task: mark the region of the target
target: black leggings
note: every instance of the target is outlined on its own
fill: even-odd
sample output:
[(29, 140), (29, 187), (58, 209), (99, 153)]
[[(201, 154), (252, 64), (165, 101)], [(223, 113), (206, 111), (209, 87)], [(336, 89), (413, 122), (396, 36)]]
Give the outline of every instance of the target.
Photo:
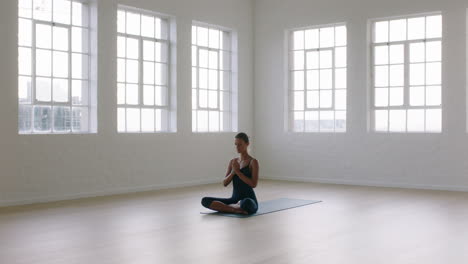
[(254, 199), (250, 198), (245, 198), (241, 199), (237, 198), (224, 198), (208, 197), (204, 197), (201, 202), (201, 204), (205, 207), (210, 209), (210, 206), (213, 201), (218, 201), (223, 203), (227, 205), (231, 204), (235, 204), (239, 201), (241, 201), (240, 206), (241, 208), (250, 214), (252, 214), (256, 213), (258, 209), (258, 205), (256, 201)]

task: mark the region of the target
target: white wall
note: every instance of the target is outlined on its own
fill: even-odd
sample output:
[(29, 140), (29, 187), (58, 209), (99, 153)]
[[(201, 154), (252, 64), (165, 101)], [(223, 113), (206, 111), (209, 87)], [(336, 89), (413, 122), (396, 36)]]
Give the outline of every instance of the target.
[[(227, 163), (235, 154), (233, 146), (234, 133), (206, 134), (191, 134), (191, 20), (224, 26), (236, 30), (238, 35), (239, 86), (239, 130), (253, 134), (253, 5), (250, 0), (125, 0), (119, 2), (115, 0), (98, 0), (98, 11), (98, 134), (82, 135), (17, 135), (17, 1), (10, 0), (1, 2), (0, 16), (0, 206), (140, 190), (222, 181)], [(118, 3), (174, 16), (177, 24), (177, 78), (178, 132), (163, 134), (117, 134), (116, 129), (116, 91), (115, 87), (116, 73), (116, 12)]]
[[(256, 155), (261, 158), (263, 176), (269, 178), (289, 179), (309, 181), (445, 189), (458, 190), (468, 190), (468, 136), (466, 132), (466, 34), (466, 11), (468, 1), (464, 0), (319, 0), (256, 0), (254, 9), (255, 41), (255, 113)], [(368, 107), (367, 66), (367, 19), (429, 12), (442, 11), (444, 28), (443, 71), (443, 134), (379, 134), (368, 132), (367, 119)], [(284, 132), (284, 90), (283, 81), (285, 77), (284, 66), (284, 30), (301, 27), (334, 23), (346, 21), (348, 30), (348, 103), (347, 134), (293, 134)]]

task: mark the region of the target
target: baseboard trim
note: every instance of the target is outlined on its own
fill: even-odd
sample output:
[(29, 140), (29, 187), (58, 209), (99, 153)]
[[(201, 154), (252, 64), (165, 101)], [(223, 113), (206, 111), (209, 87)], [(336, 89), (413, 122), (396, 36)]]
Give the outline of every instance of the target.
[(314, 178), (294, 177), (286, 177), (270, 176), (268, 177), (262, 177), (262, 179), (283, 181), (304, 182), (318, 183), (335, 184), (361, 186), (382, 187), (393, 188), (416, 189), (430, 190), (451, 191), (468, 192), (468, 186), (437, 185), (408, 184), (400, 183), (393, 183), (378, 181), (353, 180), (339, 179)]
[(101, 191), (97, 192), (83, 193), (59, 196), (50, 196), (38, 197), (29, 199), (19, 200), (0, 201), (0, 208), (5, 207), (36, 204), (44, 203), (60, 201), (72, 200), (84, 198), (88, 198), (105, 196), (134, 193), (150, 191), (169, 189), (175, 188), (190, 187), (208, 184), (219, 183), (219, 179), (203, 179), (203, 180), (183, 182), (184, 183), (168, 184), (163, 184), (147, 186), (127, 188), (123, 188)]

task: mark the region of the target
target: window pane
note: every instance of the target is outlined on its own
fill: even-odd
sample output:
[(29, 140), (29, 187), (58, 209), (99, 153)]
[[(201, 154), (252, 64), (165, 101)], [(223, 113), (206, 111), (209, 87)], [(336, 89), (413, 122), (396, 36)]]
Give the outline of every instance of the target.
[(335, 88), (338, 89), (342, 89), (347, 88), (347, 74), (346, 69), (336, 69), (335, 72)]
[(18, 44), (21, 46), (31, 46), (32, 26), (31, 20), (27, 19), (19, 19), (18, 30)]
[(86, 29), (76, 27), (72, 27), (72, 51), (77, 52), (87, 53), (88, 51), (88, 40), (87, 36), (89, 31)]
[(390, 68), (390, 86), (403, 86), (404, 84), (404, 65), (391, 65)]
[(209, 131), (214, 132), (220, 131), (219, 130), (219, 112), (215, 111), (210, 111), (209, 114)]
[(294, 59), (294, 68), (292, 69), (299, 70), (303, 70), (304, 68), (304, 51), (300, 50), (302, 51), (296, 51), (292, 52), (294, 53), (293, 61)]
[(87, 79), (88, 77), (88, 56), (86, 55), (76, 54), (72, 54), (72, 77), (78, 79)]
[(332, 70), (330, 69), (326, 69), (328, 70), (320, 70), (320, 89), (332, 89), (333, 87), (332, 82), (333, 84)]
[(338, 132), (345, 132), (346, 130), (346, 111), (336, 111), (335, 114), (335, 131)]
[(58, 102), (65, 103), (69, 101), (68, 97), (69, 95), (68, 79), (54, 79), (53, 82), (53, 100), (54, 102)]
[(207, 89), (208, 87), (208, 70), (206, 69), (199, 69), (199, 83), (198, 87), (200, 88)]
[(128, 108), (127, 109), (126, 113), (126, 117), (127, 131), (130, 132), (140, 132), (140, 109)]
[(333, 61), (332, 58), (332, 51), (330, 50), (326, 50), (324, 51), (320, 51), (319, 55), (320, 59), (320, 68), (331, 68), (332, 66)]
[(126, 96), (125, 84), (121, 83), (118, 83), (117, 86), (117, 103), (120, 104), (125, 104)]
[(67, 51), (69, 50), (68, 35), (68, 30), (67, 28), (57, 27), (53, 27), (53, 48), (56, 50)]
[(442, 122), (442, 113), (441, 109), (427, 109), (426, 112), (426, 131), (431, 132), (441, 132)]
[(31, 89), (32, 85), (31, 81), (31, 77), (19, 76), (18, 81), (18, 94), (19, 102), (22, 103), (31, 103)]
[(335, 109), (340, 110), (346, 110), (346, 90), (336, 90), (335, 93)]
[[(88, 93), (89, 89), (88, 81), (74, 80), (72, 80), (72, 104), (77, 105), (88, 105), (89, 95)], [(125, 94), (125, 89), (124, 92)]]
[(302, 112), (294, 112), (293, 119), (294, 121), (293, 126), (293, 130), (297, 132), (303, 132), (304, 130), (304, 112), (300, 111)]
[(334, 130), (334, 111), (320, 111), (319, 115), (320, 121), (320, 132), (333, 132)]
[[(118, 36), (117, 39), (117, 56), (120, 57), (125, 57), (126, 55), (126, 41), (125, 37)], [(145, 57), (145, 53), (144, 51), (144, 55)], [(145, 52), (145, 49), (144, 50)]]
[(71, 19), (70, 14), (71, 16), (71, 5), (69, 0), (54, 0), (53, 5), (53, 20), (56, 22), (64, 24), (70, 24)]
[(424, 85), (425, 81), (425, 65), (421, 63), (419, 64), (410, 64), (410, 85)]
[(425, 129), (424, 125), (425, 117), (425, 110), (423, 109), (412, 109), (408, 110), (408, 131), (413, 132), (423, 132)]
[(79, 2), (75, 1), (72, 4), (72, 24), (76, 26), (78, 26), (87, 27), (89, 18), (88, 17), (88, 11), (87, 6)]
[(204, 46), (204, 47), (208, 46), (208, 29), (203, 27), (197, 27), (197, 37), (198, 45), (200, 46)]
[(209, 84), (208, 88), (211, 90), (217, 90), (218, 88), (218, 71), (214, 70), (209, 70)]
[(166, 87), (160, 86), (156, 86), (155, 90), (156, 96), (156, 105), (160, 106), (164, 106), (168, 105), (168, 88)]
[(304, 110), (304, 92), (294, 92), (294, 110)]
[(304, 90), (304, 72), (302, 71), (297, 71), (293, 72), (294, 77), (293, 84), (294, 90)]
[(51, 21), (52, 17), (52, 0), (33, 0), (33, 15), (34, 19), (47, 21)]
[(404, 58), (405, 54), (404, 49), (404, 45), (390, 45), (390, 64), (400, 64), (404, 63)]
[(436, 106), (441, 105), (441, 86), (427, 86), (426, 89), (426, 105), (432, 106)]
[(410, 46), (410, 62), (414, 63), (415, 62), (424, 62), (425, 60), (425, 47), (424, 43), (420, 42), (422, 43), (411, 43)]
[(48, 25), (40, 24), (36, 24), (36, 47), (39, 48), (51, 49), (52, 47), (52, 27)]
[(374, 83), (376, 87), (384, 87), (388, 86), (388, 66), (376, 66), (375, 69), (374, 73), (375, 75)]
[(36, 50), (36, 75), (43, 76), (51, 76), (52, 60), (52, 56), (51, 51), (47, 50), (38, 50), (40, 49)]
[(135, 13), (129, 12), (127, 12), (126, 15), (126, 28), (127, 34), (140, 35), (140, 15)]
[(24, 75), (31, 75), (31, 49), (29, 48), (19, 48), (18, 53), (19, 51), (18, 58), (18, 73)]
[(426, 42), (426, 61), (441, 61), (441, 42), (439, 41), (434, 41), (430, 42)]
[(214, 29), (210, 29), (209, 32), (209, 47), (211, 48), (218, 49), (219, 47), (219, 43), (220, 37), (219, 30)]
[(127, 38), (127, 42), (126, 44), (127, 50), (126, 54), (127, 58), (134, 59), (139, 59), (139, 40), (134, 38)]
[(44, 102), (50, 102), (51, 100), (51, 79), (49, 78), (36, 78), (36, 90), (35, 88), (36, 94), (36, 100)]
[(346, 67), (347, 63), (347, 60), (346, 47), (341, 47), (343, 48), (336, 48), (335, 51), (335, 67)]
[(308, 132), (318, 132), (319, 128), (319, 112), (315, 111), (309, 111), (305, 112), (305, 131)]
[(142, 117), (142, 131), (145, 132), (154, 132), (155, 128), (155, 113), (154, 109), (142, 109), (142, 113), (141, 111)]
[(335, 27), (335, 46), (345, 46), (347, 43), (347, 31), (346, 26), (338, 26), (340, 27)]
[(416, 86), (414, 87), (410, 87), (410, 105), (413, 106), (423, 106), (424, 104), (425, 94), (425, 90), (424, 86)]
[(153, 62), (144, 62), (143, 65), (143, 83), (146, 84), (154, 84), (155, 82), (155, 66)]
[(59, 132), (69, 132), (71, 129), (71, 114), (70, 107), (55, 106), (53, 109), (54, 109), (54, 131)]
[(389, 63), (389, 55), (388, 46), (376, 46), (374, 49), (374, 56), (375, 63), (376, 65), (387, 64)]
[(316, 29), (305, 30), (305, 49), (315, 49), (319, 47), (319, 31), (320, 30)]
[(154, 18), (155, 17), (142, 15), (141, 18), (141, 35), (147, 37), (153, 38), (155, 34), (155, 25)]
[(374, 105), (377, 107), (385, 107), (389, 105), (389, 92), (388, 88), (376, 88), (375, 90), (375, 94)]
[(126, 12), (121, 10), (118, 10), (117, 15), (117, 31), (120, 33), (125, 33), (126, 31)]
[(319, 30), (320, 38), (320, 47), (322, 48), (326, 47), (330, 47), (334, 46), (334, 28), (332, 27), (328, 28), (322, 28)]
[(68, 78), (69, 74), (69, 70), (68, 68), (69, 64), (68, 59), (69, 56), (67, 52), (62, 52), (54, 51), (53, 54), (53, 76), (55, 77)]
[(384, 132), (388, 131), (388, 110), (375, 110), (375, 118), (374, 122), (375, 126), (375, 130), (379, 132)]
[(375, 43), (388, 42), (389, 28), (388, 21), (383, 21), (381, 22), (377, 22), (375, 23), (374, 34), (374, 41)]
[(320, 93), (320, 107), (323, 108), (328, 108), (332, 107), (332, 91), (330, 90), (321, 90)]
[(166, 62), (169, 60), (167, 59), (168, 49), (167, 44), (162, 43), (158, 42), (155, 43), (156, 52), (155, 57), (157, 62)]
[(426, 38), (441, 38), (442, 36), (442, 16), (440, 15), (435, 15), (437, 16), (432, 16), (426, 17)]
[(319, 108), (319, 91), (307, 91), (307, 108)]
[(318, 90), (319, 88), (319, 71), (317, 70), (313, 70), (311, 71), (307, 71), (307, 90)]
[(72, 128), (73, 132), (85, 132), (89, 131), (89, 112), (88, 108), (82, 107), (73, 107), (72, 110)]
[(143, 104), (146, 105), (150, 106), (154, 105), (155, 98), (154, 87), (155, 86), (145, 85), (143, 88)]
[(132, 105), (137, 105), (139, 101), (139, 96), (138, 85), (134, 84), (127, 84), (126, 87), (126, 103)]
[(39, 132), (49, 132), (51, 129), (51, 108), (48, 106), (34, 106), (34, 131)]
[(404, 132), (406, 129), (406, 110), (390, 110), (389, 113), (389, 130), (392, 132)]
[(19, 15), (20, 17), (31, 18), (32, 16), (32, 1), (30, 0), (19, 0)]
[(399, 88), (390, 88), (390, 106), (399, 106), (403, 105), (404, 101), (403, 87)]
[(218, 52), (216, 51), (209, 51), (209, 68), (214, 69), (218, 69)]
[(208, 106), (208, 91), (206, 90), (199, 90), (199, 106), (202, 108), (207, 108)]
[(156, 63), (155, 72), (155, 81), (156, 85), (167, 85), (167, 66), (166, 64)]
[(408, 19), (408, 40), (421, 39), (425, 38), (425, 17), (420, 17), (418, 18), (412, 18)]
[(304, 49), (304, 31), (295, 31), (293, 34), (293, 46), (294, 50), (303, 49)]
[(319, 67), (319, 59), (318, 52), (314, 51), (311, 51), (306, 53), (306, 68), (309, 69), (318, 69)]
[(218, 108), (218, 95), (217, 91), (208, 91), (208, 96), (209, 108)]
[(155, 61), (155, 42), (151, 41), (144, 40), (143, 43), (143, 59), (149, 61)]
[(435, 62), (433, 63), (427, 63), (426, 66), (426, 84), (429, 85), (440, 85), (441, 83), (441, 63), (439, 62)]
[(138, 83), (139, 77), (138, 78), (139, 72), (139, 65), (137, 60), (127, 60), (126, 63), (126, 81), (130, 83)]
[(390, 21), (390, 41), (401, 41), (406, 40), (406, 19), (401, 19), (399, 20), (394, 20)]
[(31, 131), (32, 125), (32, 107), (28, 105), (19, 105), (18, 114), (19, 112), (18, 119), (18, 128), (20, 133), (26, 133)]

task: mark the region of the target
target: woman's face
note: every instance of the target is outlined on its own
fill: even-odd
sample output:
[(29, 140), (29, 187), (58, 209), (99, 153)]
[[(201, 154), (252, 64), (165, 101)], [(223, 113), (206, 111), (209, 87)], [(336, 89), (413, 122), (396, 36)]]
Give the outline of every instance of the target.
[(235, 140), (235, 144), (237, 152), (240, 153), (246, 152), (247, 150), (248, 145), (244, 140), (236, 138)]

